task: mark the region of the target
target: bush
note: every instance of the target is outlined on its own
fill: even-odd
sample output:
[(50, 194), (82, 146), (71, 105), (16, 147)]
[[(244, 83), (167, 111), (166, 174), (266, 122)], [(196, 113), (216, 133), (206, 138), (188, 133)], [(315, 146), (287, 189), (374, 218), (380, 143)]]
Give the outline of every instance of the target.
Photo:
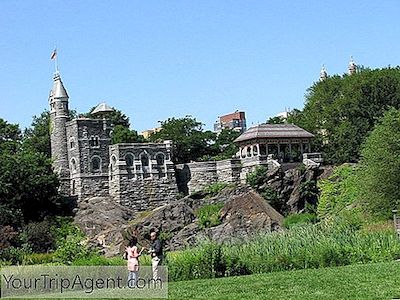
[(301, 214), (293, 214), (288, 216), (284, 219), (283, 226), (288, 229), (298, 225), (305, 224), (313, 224), (317, 222), (317, 217), (315, 214), (307, 213), (303, 213)]
[(52, 253), (32, 253), (24, 256), (22, 264), (23, 263), (24, 265), (28, 265), (47, 264), (52, 263), (54, 258), (54, 254)]
[(211, 196), (213, 196), (219, 193), (220, 191), (229, 186), (229, 184), (221, 182), (218, 182), (211, 184), (204, 188), (204, 192), (208, 193)]
[(51, 230), (51, 226), (49, 220), (45, 220), (40, 222), (33, 222), (29, 223), (25, 226), (21, 235), (21, 240), (29, 245), (33, 252), (42, 253), (47, 252), (55, 247), (55, 239), (54, 234)]
[(54, 253), (54, 261), (65, 264), (70, 264), (74, 261), (78, 259), (87, 257), (93, 254), (89, 249), (86, 243), (84, 234), (77, 225), (74, 224), (70, 218), (58, 218), (59, 227), (53, 227), (57, 238), (56, 239), (57, 248)]
[(220, 213), (220, 211), (224, 205), (223, 203), (217, 203), (219, 204), (215, 204), (205, 205), (201, 207), (200, 207), (196, 214), (198, 219), (200, 228), (208, 228), (216, 226), (220, 224), (221, 224)]
[(261, 188), (261, 186), (265, 184), (267, 178), (268, 168), (265, 166), (257, 166), (254, 171), (247, 174), (246, 177), (246, 182), (252, 187), (257, 190)]

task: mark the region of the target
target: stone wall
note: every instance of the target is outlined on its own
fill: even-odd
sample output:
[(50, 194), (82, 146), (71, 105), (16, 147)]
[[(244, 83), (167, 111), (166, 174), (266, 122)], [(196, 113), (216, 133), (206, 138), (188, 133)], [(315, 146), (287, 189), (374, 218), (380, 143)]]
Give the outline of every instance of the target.
[(136, 211), (143, 211), (150, 210), (168, 203), (177, 199), (178, 191), (173, 164), (171, 160), (169, 143), (136, 143), (134, 144), (118, 144), (110, 146), (110, 154), (111, 158), (109, 175), (109, 192), (111, 196), (115, 201)]
[(265, 156), (256, 156), (240, 159), (230, 159), (219, 161), (196, 162), (177, 165), (175, 167), (179, 191), (189, 194), (203, 189), (211, 184), (218, 182), (227, 183), (245, 183), (247, 174), (253, 171), (258, 166), (267, 166), (271, 169), (280, 166)]

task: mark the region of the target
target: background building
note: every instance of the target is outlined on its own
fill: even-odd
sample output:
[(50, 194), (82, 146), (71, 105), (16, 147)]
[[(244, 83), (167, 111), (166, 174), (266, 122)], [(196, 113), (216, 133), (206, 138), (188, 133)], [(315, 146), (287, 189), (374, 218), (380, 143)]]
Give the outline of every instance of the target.
[(214, 132), (218, 132), (222, 131), (222, 129), (226, 128), (235, 130), (242, 133), (246, 130), (246, 123), (245, 112), (237, 110), (233, 113), (221, 116), (219, 118), (214, 125)]

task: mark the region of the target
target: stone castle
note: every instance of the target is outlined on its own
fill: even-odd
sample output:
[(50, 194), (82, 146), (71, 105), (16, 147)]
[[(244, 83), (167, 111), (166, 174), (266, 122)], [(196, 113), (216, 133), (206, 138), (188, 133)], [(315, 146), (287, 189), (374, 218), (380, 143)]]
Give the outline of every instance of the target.
[(135, 143), (111, 144), (112, 125), (106, 115), (113, 109), (104, 103), (98, 105), (92, 113), (94, 119), (79, 117), (71, 120), (69, 110), (69, 97), (58, 72), (54, 75), (52, 88), (49, 95), (51, 148), (54, 169), (60, 176), (60, 191), (63, 195), (74, 197), (79, 201), (96, 196), (108, 197), (123, 205), (138, 211), (150, 210), (163, 205), (177, 198), (179, 192), (190, 193), (200, 190), (215, 182), (235, 183), (244, 182), (247, 173), (259, 165), (268, 165), (272, 167), (281, 167), (281, 164), (295, 164), (301, 161), (310, 164), (318, 164), (319, 156), (308, 154), (311, 150), (310, 143), (313, 135), (294, 125), (285, 124), (275, 125), (259, 125), (251, 128), (240, 136), (236, 141), (240, 149), (235, 158), (221, 161), (195, 162), (186, 164), (174, 165), (172, 158), (172, 141), (166, 141), (162, 143)]

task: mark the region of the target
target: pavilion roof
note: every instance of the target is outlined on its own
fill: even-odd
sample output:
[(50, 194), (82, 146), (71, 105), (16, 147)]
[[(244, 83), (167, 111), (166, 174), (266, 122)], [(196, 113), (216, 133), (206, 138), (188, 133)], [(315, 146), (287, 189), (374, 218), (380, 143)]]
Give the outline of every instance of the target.
[(299, 127), (295, 125), (291, 124), (262, 124), (250, 128), (236, 139), (235, 142), (241, 142), (249, 140), (258, 139), (276, 139), (283, 138), (287, 139), (294, 138), (313, 138), (314, 135)]

